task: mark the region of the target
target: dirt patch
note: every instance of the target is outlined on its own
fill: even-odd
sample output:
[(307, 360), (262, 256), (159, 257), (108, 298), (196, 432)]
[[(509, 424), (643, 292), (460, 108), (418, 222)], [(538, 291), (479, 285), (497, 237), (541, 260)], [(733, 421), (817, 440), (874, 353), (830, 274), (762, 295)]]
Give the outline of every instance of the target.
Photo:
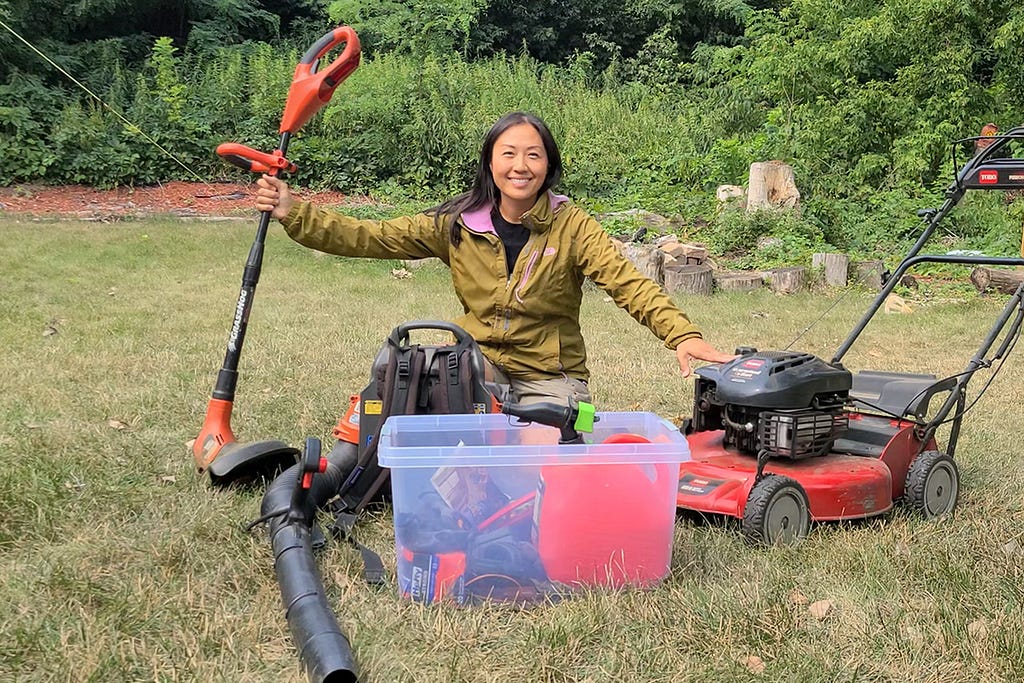
[[(255, 184), (207, 183), (174, 181), (166, 184), (142, 187), (123, 187), (106, 190), (81, 186), (49, 186), (21, 185), (0, 188), (0, 212), (39, 217), (53, 217), (98, 220), (165, 215), (185, 217), (232, 217), (243, 218), (255, 216), (254, 200)], [(293, 190), (300, 198), (313, 200), (324, 205), (364, 203), (365, 199), (334, 192), (316, 192)]]

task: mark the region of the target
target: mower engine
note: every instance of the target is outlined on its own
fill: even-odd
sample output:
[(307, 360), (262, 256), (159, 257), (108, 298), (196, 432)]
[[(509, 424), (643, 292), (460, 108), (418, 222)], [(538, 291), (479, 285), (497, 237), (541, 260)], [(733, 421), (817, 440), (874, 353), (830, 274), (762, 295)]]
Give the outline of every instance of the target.
[(830, 365), (812, 354), (784, 351), (757, 352), (753, 349), (742, 349), (741, 356), (727, 363), (699, 368), (696, 372), (695, 405), (690, 432), (724, 430), (724, 445), (748, 454), (798, 459), (822, 455), (829, 452), (836, 439), (848, 430), (848, 418), (844, 410), (852, 384), (852, 375), (848, 370)]

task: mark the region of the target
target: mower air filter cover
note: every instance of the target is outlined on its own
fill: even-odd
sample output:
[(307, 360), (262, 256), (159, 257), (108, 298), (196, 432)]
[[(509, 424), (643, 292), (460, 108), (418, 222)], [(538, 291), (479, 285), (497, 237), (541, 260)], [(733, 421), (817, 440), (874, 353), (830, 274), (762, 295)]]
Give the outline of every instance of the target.
[(715, 401), (724, 404), (766, 409), (789, 410), (838, 406), (845, 401), (852, 386), (852, 374), (846, 369), (830, 365), (818, 357), (806, 353), (783, 351), (765, 351), (742, 356), (726, 363), (698, 368), (697, 375), (716, 384)]

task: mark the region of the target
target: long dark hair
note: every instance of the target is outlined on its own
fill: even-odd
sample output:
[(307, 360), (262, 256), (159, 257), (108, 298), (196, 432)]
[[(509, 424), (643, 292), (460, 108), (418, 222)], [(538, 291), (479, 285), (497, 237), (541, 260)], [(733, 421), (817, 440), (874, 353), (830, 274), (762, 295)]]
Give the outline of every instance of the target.
[(497, 207), (500, 202), (500, 193), (493, 179), (490, 168), (492, 153), (497, 138), (508, 129), (516, 125), (529, 124), (538, 132), (544, 146), (548, 164), (546, 176), (538, 194), (543, 194), (558, 184), (562, 174), (562, 164), (559, 149), (548, 127), (541, 119), (527, 112), (517, 111), (503, 115), (491, 128), (484, 137), (473, 183), (467, 192), (450, 199), (431, 209), (426, 213), (433, 215), (438, 225), (448, 224), (450, 242), (457, 247), (461, 241), (461, 227), (457, 220), (462, 213), (488, 205)]

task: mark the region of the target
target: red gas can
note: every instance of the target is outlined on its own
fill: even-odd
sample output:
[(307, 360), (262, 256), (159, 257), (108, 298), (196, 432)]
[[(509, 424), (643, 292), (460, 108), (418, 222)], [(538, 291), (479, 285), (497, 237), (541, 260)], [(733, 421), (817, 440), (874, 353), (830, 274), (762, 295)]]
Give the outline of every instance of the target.
[[(678, 481), (678, 466), (668, 463), (606, 464), (609, 453), (602, 453), (603, 464), (546, 465), (541, 467), (539, 494), (535, 510), (534, 539), (544, 568), (550, 580), (568, 584), (618, 587), (628, 585), (643, 587), (654, 585), (666, 576), (669, 570), (675, 514), (675, 492)], [(617, 434), (605, 440), (604, 444), (650, 443), (643, 437), (632, 434)]]

